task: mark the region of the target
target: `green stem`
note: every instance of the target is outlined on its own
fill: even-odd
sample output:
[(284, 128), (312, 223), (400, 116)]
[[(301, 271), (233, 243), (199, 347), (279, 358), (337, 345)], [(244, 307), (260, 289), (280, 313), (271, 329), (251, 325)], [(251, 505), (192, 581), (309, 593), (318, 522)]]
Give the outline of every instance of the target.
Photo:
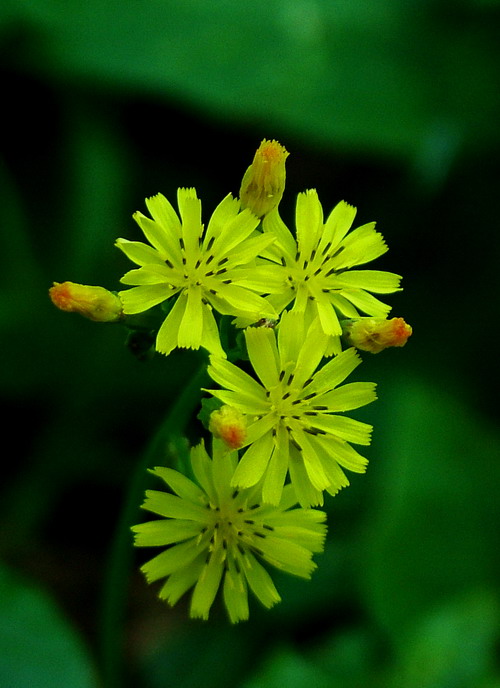
[(182, 435), (200, 399), (200, 389), (205, 383), (207, 365), (205, 361), (195, 372), (192, 378), (178, 397), (139, 463), (132, 477), (111, 549), (104, 580), (101, 613), (100, 643), (102, 684), (108, 688), (122, 688), (125, 684), (123, 673), (124, 669), (125, 610), (131, 570), (134, 558), (130, 528), (138, 519), (138, 513), (146, 485), (148, 468), (164, 462), (166, 442), (172, 435)]

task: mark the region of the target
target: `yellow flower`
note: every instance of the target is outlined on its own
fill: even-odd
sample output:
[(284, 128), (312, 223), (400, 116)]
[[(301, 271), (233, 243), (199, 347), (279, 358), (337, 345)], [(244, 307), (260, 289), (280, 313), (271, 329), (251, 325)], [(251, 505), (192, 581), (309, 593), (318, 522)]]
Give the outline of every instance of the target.
[(323, 490), (333, 495), (349, 483), (342, 468), (361, 473), (366, 470), (367, 461), (349, 443), (366, 445), (370, 443), (372, 426), (339, 414), (366, 405), (375, 399), (375, 384), (368, 382), (355, 382), (339, 386), (362, 361), (354, 348), (346, 350), (320, 367), (328, 342), (317, 321), (307, 328), (302, 315), (285, 311), (277, 328), (277, 338), (272, 328), (246, 328), (245, 335), (249, 358), (259, 381), (229, 361), (211, 357), (208, 373), (223, 389), (206, 390), (224, 403), (237, 409), (248, 417), (247, 436), (243, 447), (247, 447), (235, 471), (232, 483), (236, 488), (249, 488), (262, 481), (262, 494), (264, 502), (278, 505), (288, 473), (301, 505), (305, 507), (323, 504)]
[(270, 295), (268, 299), (279, 313), (293, 302), (292, 310), (303, 314), (309, 324), (318, 316), (323, 332), (336, 340), (338, 354), (342, 329), (338, 318), (359, 318), (359, 310), (373, 317), (385, 317), (391, 308), (369, 293), (384, 294), (399, 290), (400, 276), (389, 272), (357, 269), (361, 265), (369, 262), (382, 255), (388, 250), (381, 234), (375, 230), (375, 223), (369, 223), (349, 232), (356, 213), (355, 208), (342, 201), (333, 210), (324, 223), (323, 210), (316, 191), (310, 190), (298, 195), (296, 211), (296, 238), (287, 228), (276, 210), (263, 219), (263, 229), (277, 238), (265, 255), (276, 263), (281, 276), (281, 291)]
[(273, 209), (277, 207), (282, 198), (285, 186), (285, 161), (289, 154), (283, 146), (276, 141), (263, 140), (254, 157), (253, 163), (247, 170), (243, 178), (240, 190), (240, 198), (243, 208), (249, 208), (253, 214), (260, 218), (264, 217)]
[(150, 244), (118, 239), (116, 245), (140, 268), (131, 270), (122, 277), (121, 282), (134, 287), (120, 292), (125, 314), (139, 313), (176, 296), (175, 302), (158, 332), (156, 342), (156, 350), (167, 355), (176, 347), (196, 349), (202, 346), (213, 354), (225, 356), (220, 340), (218, 328), (213, 312), (257, 320), (262, 317), (274, 317), (274, 308), (260, 295), (269, 292), (269, 278), (267, 268), (256, 266), (256, 258), (275, 239), (271, 236), (254, 233), (259, 221), (249, 210), (240, 211), (240, 202), (229, 194), (216, 208), (206, 228), (201, 223), (201, 204), (194, 189), (178, 189), (179, 217), (167, 199), (161, 194), (145, 200), (153, 220), (138, 212), (133, 215)]
[(83, 285), (67, 281), (63, 283), (55, 283), (48, 291), (53, 304), (63, 311), (75, 312), (91, 320), (98, 322), (116, 322), (122, 319), (123, 313), (123, 306), (119, 296), (100, 286)]
[(228, 451), (221, 441), (214, 440), (212, 460), (202, 443), (191, 450), (191, 463), (196, 483), (174, 470), (166, 467), (157, 467), (151, 473), (163, 480), (174, 492), (147, 491), (143, 508), (156, 514), (162, 518), (134, 526), (135, 545), (164, 547), (163, 551), (141, 568), (149, 582), (167, 578), (158, 596), (172, 606), (189, 590), (194, 587), (190, 609), (190, 617), (207, 619), (218, 590), (222, 588), (223, 599), (231, 622), (235, 623), (249, 618), (248, 588), (267, 609), (281, 600), (268, 571), (261, 562), (297, 576), (308, 579), (316, 567), (311, 554), (323, 551), (326, 532), (325, 513), (318, 510), (293, 508), (297, 501), (292, 486), (286, 487), (278, 506), (263, 505), (260, 489), (236, 490), (230, 485), (238, 460), (236, 451)]

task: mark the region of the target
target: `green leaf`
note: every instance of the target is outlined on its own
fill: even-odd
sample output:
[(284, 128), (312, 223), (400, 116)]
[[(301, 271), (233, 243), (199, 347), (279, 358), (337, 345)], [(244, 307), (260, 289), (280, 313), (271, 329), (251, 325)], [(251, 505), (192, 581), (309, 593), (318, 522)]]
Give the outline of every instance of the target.
[(438, 606), (424, 616), (420, 622), (405, 637), (401, 648), (400, 659), (396, 668), (394, 688), (398, 688), (403, 685), (407, 688), (427, 688), (444, 687), (476, 688), (493, 675), (495, 664), (495, 644), (497, 640), (499, 624), (499, 611), (498, 600), (492, 592), (486, 589), (474, 591)]
[(62, 614), (53, 601), (46, 593), (23, 580), (15, 573), (0, 565), (0, 685), (10, 688), (81, 688), (96, 688), (97, 680), (89, 657), (81, 639)]
[(255, 677), (242, 684), (243, 688), (275, 688), (282, 685), (291, 688), (332, 688), (333, 684), (329, 675), (325, 673), (316, 665), (297, 651), (290, 647), (279, 646), (265, 662), (263, 666), (257, 673)]
[[(352, 2), (259, 0), (248, 2), (197, 0), (179, 3), (153, 1), (139, 5), (133, 0), (49, 2), (34, 0), (23, 3), (23, 13), (43, 35), (44, 54), (35, 56), (37, 67), (66, 80), (85, 80), (175, 99), (225, 119), (267, 123), (268, 129), (285, 128), (320, 145), (326, 143), (362, 150), (377, 150), (386, 154), (415, 158), (421, 173), (432, 179), (450, 159), (468, 134), (486, 144), (497, 134), (494, 125), (499, 99), (495, 84), (498, 50), (486, 27), (480, 26), (481, 10), (455, 25), (449, 22), (448, 12), (437, 13), (433, 3), (374, 2), (366, 0)], [(437, 136), (443, 150), (429, 153)], [(477, 116), (488, 126), (477, 127)]]
[(438, 390), (411, 378), (385, 397), (385, 420), (375, 426), (377, 465), (373, 460), (371, 467), (373, 506), (361, 541), (359, 570), (363, 595), (376, 620), (391, 634), (396, 646), (402, 634), (434, 605), (478, 587), (496, 584), (500, 568), (497, 534), (492, 525), (500, 521), (500, 505), (497, 498), (500, 488), (500, 441), (497, 433), (462, 402)]

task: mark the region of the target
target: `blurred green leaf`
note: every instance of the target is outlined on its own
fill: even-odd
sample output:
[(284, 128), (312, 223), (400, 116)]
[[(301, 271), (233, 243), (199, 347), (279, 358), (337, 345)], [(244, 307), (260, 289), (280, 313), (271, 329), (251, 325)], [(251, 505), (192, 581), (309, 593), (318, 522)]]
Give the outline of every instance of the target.
[(192, 688), (197, 685), (206, 688), (234, 688), (239, 685), (240, 677), (247, 675), (250, 667), (254, 662), (255, 645), (246, 625), (231, 627), (224, 619), (222, 625), (212, 621), (207, 624), (192, 621), (182, 629), (168, 635), (163, 641), (159, 642), (154, 652), (145, 657), (140, 668), (141, 677), (140, 685), (146, 688), (164, 688), (169, 685), (178, 688)]
[(81, 640), (47, 594), (20, 579), (16, 574), (0, 565), (0, 685), (10, 688), (91, 688), (97, 687), (97, 681), (89, 658)]
[(282, 685), (291, 688), (332, 688), (331, 678), (317, 666), (291, 647), (279, 646), (274, 651), (254, 677), (242, 684), (242, 688), (277, 688)]
[[(33, 0), (23, 3), (22, 13), (26, 22), (43, 39), (35, 67), (65, 80), (90, 81), (145, 93), (151, 92), (197, 106), (226, 119), (266, 123), (267, 128), (285, 127), (319, 144), (330, 143), (411, 158), (440, 166), (441, 156), (426, 153), (439, 130), (444, 146), (445, 165), (451, 153), (468, 134), (484, 145), (497, 135), (492, 118), (500, 103), (496, 81), (498, 50), (478, 7), (460, 23), (450, 23), (448, 13), (435, 3), (373, 2), (369, 0), (333, 3), (328, 0), (256, 0), (251, 2), (196, 0), (181, 3), (155, 0), (139, 5), (133, 0), (66, 2)], [(483, 125), (477, 126), (478, 112)]]
[(390, 634), (396, 645), (404, 632), (434, 605), (469, 589), (497, 583), (500, 566), (497, 534), (492, 526), (500, 521), (500, 505), (497, 498), (500, 488), (499, 435), (462, 402), (422, 382), (410, 379), (385, 396), (385, 420), (376, 426), (380, 457), (372, 486), (374, 506), (360, 548), (360, 578), (365, 600), (377, 620)]
[(400, 661), (394, 672), (395, 677), (394, 688), (399, 688), (403, 685), (407, 688), (479, 688), (493, 674), (495, 662), (495, 647), (499, 637), (500, 622), (498, 600), (494, 594), (486, 589), (469, 592), (465, 595), (446, 602), (430, 610), (404, 639), (401, 648)]

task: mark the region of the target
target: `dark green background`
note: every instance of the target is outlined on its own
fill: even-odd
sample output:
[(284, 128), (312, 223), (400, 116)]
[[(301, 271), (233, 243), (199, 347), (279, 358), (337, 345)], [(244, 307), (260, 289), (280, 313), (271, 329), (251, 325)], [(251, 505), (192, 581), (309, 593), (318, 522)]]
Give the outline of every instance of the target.
[[(0, 39), (2, 106), (0, 187), (3, 468), (0, 501), (0, 684), (13, 688), (177, 687), (236, 688), (499, 688), (500, 672), (493, 653), (499, 642), (498, 536), (500, 475), (498, 422), (499, 142), (500, 91), (498, 87), (500, 7), (496, 0), (387, 0), (232, 0), (109, 0), (4, 0), (0, 7)], [(368, 474), (353, 477), (351, 487), (329, 502), (329, 542), (311, 583), (276, 576), (284, 602), (268, 613), (253, 605), (249, 623), (230, 628), (218, 606), (209, 624), (188, 621), (185, 603), (172, 610), (162, 605), (135, 570), (143, 558), (135, 553), (132, 573), (124, 565), (123, 582), (128, 585), (124, 625), (102, 629), (102, 596), (111, 546), (135, 465), (199, 360), (186, 352), (141, 363), (127, 351), (121, 326), (102, 326), (56, 311), (46, 295), (51, 282), (69, 280), (115, 288), (129, 264), (112, 245), (116, 237), (140, 238), (131, 213), (144, 207), (144, 198), (161, 191), (174, 201), (177, 186), (197, 186), (206, 218), (227, 192), (237, 193), (241, 177), (262, 137), (279, 139), (290, 152), (282, 217), (292, 224), (296, 193), (315, 186), (327, 211), (342, 198), (358, 207), (358, 223), (376, 220), (391, 250), (373, 266), (403, 274), (405, 291), (388, 297), (394, 313), (414, 325), (414, 335), (405, 349), (366, 356), (358, 377), (379, 382), (379, 401), (356, 415), (375, 425)], [(111, 661), (122, 631), (126, 642)]]

